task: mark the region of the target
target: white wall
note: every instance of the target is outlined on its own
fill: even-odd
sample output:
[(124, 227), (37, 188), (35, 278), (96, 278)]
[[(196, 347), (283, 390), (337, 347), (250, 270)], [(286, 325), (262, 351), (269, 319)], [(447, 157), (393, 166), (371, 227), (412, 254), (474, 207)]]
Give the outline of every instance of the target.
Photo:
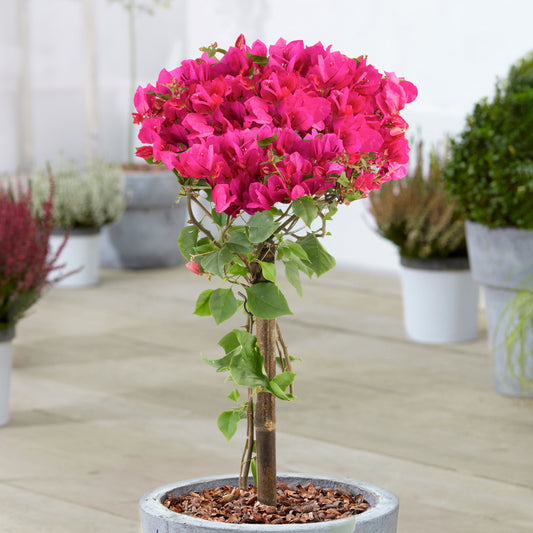
[[(223, 48), (232, 44), (239, 33), (244, 33), (250, 43), (258, 37), (268, 43), (282, 37), (288, 40), (301, 39), (310, 44), (320, 40), (351, 56), (367, 54), (370, 62), (382, 70), (391, 70), (415, 83), (419, 89), (419, 97), (404, 114), (411, 125), (411, 134), (423, 137), (427, 145), (441, 142), (447, 134), (457, 134), (476, 100), (492, 93), (496, 78), (504, 76), (512, 63), (532, 48), (531, 27), (533, 4), (531, 0), (449, 0), (372, 0), (214, 0), (174, 0), (170, 9), (157, 11), (154, 15), (140, 14), (137, 18), (138, 81), (142, 85), (154, 80), (162, 67), (172, 68), (185, 58), (197, 55), (199, 47), (217, 41)], [(19, 132), (29, 130), (20, 126), (24, 105), (32, 117), (29, 140), (33, 139), (32, 149), (26, 152), (37, 166), (61, 153), (80, 159), (85, 156), (87, 148), (86, 120), (84, 107), (87, 78), (87, 59), (84, 49), (83, 0), (0, 0), (0, 99), (4, 111), (0, 126), (0, 171), (13, 171), (21, 165)], [(94, 97), (99, 110), (97, 145), (102, 156), (115, 161), (125, 161), (127, 152), (126, 136), (131, 100), (128, 90), (128, 45), (127, 14), (122, 6), (103, 0), (87, 0), (94, 11), (98, 92)], [(342, 266), (396, 272), (397, 260), (394, 248), (374, 234), (363, 219), (364, 201), (341, 211), (331, 227), (333, 235), (326, 244)], [(20, 9), (26, 4), (29, 11), (30, 85), (25, 87), (31, 98), (23, 102), (19, 77), (23, 67), (20, 39)]]

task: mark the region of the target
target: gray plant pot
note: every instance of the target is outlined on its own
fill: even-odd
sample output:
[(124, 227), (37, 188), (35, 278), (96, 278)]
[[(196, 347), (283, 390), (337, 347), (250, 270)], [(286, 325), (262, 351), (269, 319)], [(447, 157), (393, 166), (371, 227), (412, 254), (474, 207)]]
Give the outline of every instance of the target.
[(117, 223), (103, 228), (101, 236), (101, 265), (108, 268), (123, 269), (147, 269), (177, 266), (182, 260), (177, 243), (178, 236), (186, 221), (186, 206), (184, 202), (176, 204), (176, 199), (179, 192), (179, 186), (176, 176), (170, 171), (129, 171), (124, 173), (124, 187), (128, 202), (125, 212)]
[(318, 486), (347, 489), (354, 494), (362, 494), (372, 506), (369, 510), (354, 517), (318, 523), (282, 525), (230, 524), (204, 520), (176, 513), (167, 509), (162, 503), (168, 492), (175, 495), (217, 487), (223, 485), (238, 486), (238, 478), (234, 476), (219, 476), (195, 479), (160, 487), (144, 495), (140, 502), (142, 533), (185, 533), (222, 532), (245, 533), (354, 533), (396, 533), (399, 506), (397, 497), (390, 492), (375, 486), (359, 481), (341, 478), (334, 478), (305, 474), (279, 474), (277, 478), (291, 484), (303, 484), (312, 482)]
[(533, 334), (530, 330), (524, 351), (529, 355), (524, 363), (519, 364), (520, 355), (517, 350), (507, 353), (504, 325), (512, 298), (521, 290), (532, 292), (533, 284), (533, 231), (511, 228), (501, 228), (491, 229), (477, 223), (468, 221), (466, 225), (466, 235), (472, 273), (475, 280), (482, 286), (485, 299), (488, 332), (493, 364), (493, 375), (495, 388), (501, 394), (513, 397), (533, 397)]

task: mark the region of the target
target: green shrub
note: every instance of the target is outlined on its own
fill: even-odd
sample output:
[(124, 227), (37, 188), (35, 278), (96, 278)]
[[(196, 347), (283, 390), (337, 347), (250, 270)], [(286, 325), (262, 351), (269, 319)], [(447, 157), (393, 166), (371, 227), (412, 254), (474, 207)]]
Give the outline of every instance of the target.
[(46, 170), (37, 170), (31, 177), (35, 209), (38, 215), (44, 198), (48, 196), (50, 188), (50, 176), (53, 180), (53, 219), (56, 226), (64, 229), (81, 228), (97, 228), (114, 222), (121, 216), (126, 204), (122, 187), (122, 172), (119, 166), (100, 161), (81, 166), (74, 163), (62, 161)]
[(369, 196), (371, 204), (371, 210), (381, 235), (398, 246), (400, 254), (403, 258), (418, 259), (435, 259), (466, 256), (466, 246), (464, 228), (464, 220), (457, 211), (455, 202), (451, 201), (442, 178), (442, 174), (445, 163), (445, 157), (439, 157), (435, 151), (431, 152), (428, 172), (424, 172), (423, 151), (422, 143), (419, 143), (416, 167), (413, 173), (398, 181), (391, 181), (382, 185), (380, 189), (372, 192)]
[(451, 142), (451, 157), (445, 169), (445, 179), (449, 192), (457, 200), (459, 208), (466, 218), (491, 227), (511, 226), (533, 230), (533, 51), (512, 66), (506, 80), (497, 83), (495, 95), (492, 100), (485, 98), (476, 104), (472, 114), (467, 119), (467, 124), (460, 136)]

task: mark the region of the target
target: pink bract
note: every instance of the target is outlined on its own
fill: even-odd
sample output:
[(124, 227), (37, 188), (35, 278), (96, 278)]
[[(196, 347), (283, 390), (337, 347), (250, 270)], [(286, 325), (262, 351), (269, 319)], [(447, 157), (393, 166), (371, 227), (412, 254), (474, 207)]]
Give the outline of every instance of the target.
[(382, 74), (363, 57), (352, 59), (321, 45), (305, 46), (302, 41), (287, 42), (281, 39), (269, 48), (259, 40), (248, 46), (242, 34), (219, 61), (206, 52), (199, 59), (183, 61), (179, 67), (171, 71), (162, 70), (155, 86), (139, 87), (135, 95), (135, 122), (141, 124), (139, 139), (145, 144), (136, 151), (140, 157), (162, 163), (185, 179), (202, 180), (211, 187), (216, 210), (234, 216), (271, 209), (277, 203), (288, 203), (301, 196), (323, 197), (329, 189), (334, 189), (338, 198), (363, 197), (386, 180), (402, 178), (406, 174), (409, 148), (405, 135), (408, 125), (399, 114), (406, 105), (417, 97), (417, 89), (413, 84), (389, 72)]

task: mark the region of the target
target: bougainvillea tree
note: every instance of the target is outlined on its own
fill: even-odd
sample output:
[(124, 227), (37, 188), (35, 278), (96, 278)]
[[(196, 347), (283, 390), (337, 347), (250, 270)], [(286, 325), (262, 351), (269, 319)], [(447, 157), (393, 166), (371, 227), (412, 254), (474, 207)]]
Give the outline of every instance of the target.
[(336, 264), (318, 240), (326, 234), (326, 225), (340, 205), (362, 198), (385, 181), (402, 178), (407, 172), (409, 146), (405, 136), (408, 125), (399, 112), (417, 96), (415, 85), (388, 72), (383, 75), (363, 57), (352, 59), (320, 43), (306, 47), (302, 41), (287, 42), (281, 39), (269, 48), (259, 40), (248, 46), (242, 34), (227, 52), (212, 44), (198, 59), (184, 61), (173, 71), (162, 70), (155, 85), (141, 87), (136, 91), (134, 121), (140, 125), (138, 155), (150, 163), (160, 164), (175, 172), (189, 210), (189, 223), (180, 234), (179, 247), (193, 273), (222, 279), (227, 283), (203, 291), (196, 302), (195, 315), (213, 317), (217, 325), (243, 310), (247, 318), (246, 329), (233, 329), (218, 342), (226, 355), (208, 362), (247, 390), (243, 403), (237, 388), (228, 396), (238, 405), (220, 415), (217, 425), (228, 439), (234, 435), (239, 419), (247, 419), (247, 440), (241, 466), (241, 483), (246, 483), (250, 465), (256, 469), (259, 501), (271, 505), (276, 502), (275, 429), (275, 399), (293, 400), (292, 384), (295, 377), (277, 319), (292, 313), (278, 283), (278, 266), (282, 264), (287, 281), (302, 295), (300, 274), (321, 276)]

